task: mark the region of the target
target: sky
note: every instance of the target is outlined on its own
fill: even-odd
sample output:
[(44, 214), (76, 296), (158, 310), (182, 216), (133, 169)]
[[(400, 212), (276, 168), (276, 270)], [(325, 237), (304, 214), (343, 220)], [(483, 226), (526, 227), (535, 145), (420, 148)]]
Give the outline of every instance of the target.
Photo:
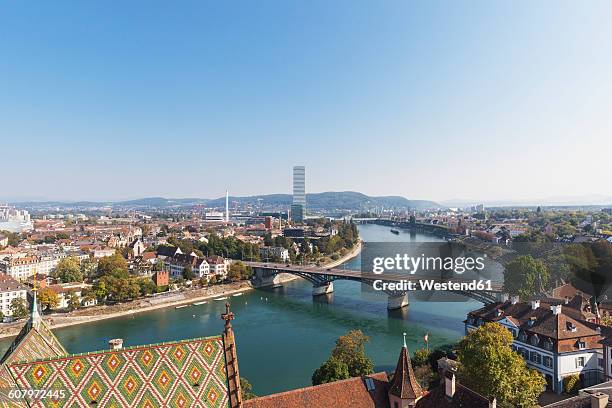
[(212, 198), (222, 196), (228, 188), (233, 196), (291, 192), (291, 166), (306, 165), (307, 192), (352, 190), (371, 195), (400, 195), (411, 199), (450, 200), (515, 200), (612, 197), (610, 174), (612, 142), (612, 1), (379, 1), (360, 0), (160, 1), (63, 1), (1, 2), (0, 18), (0, 199), (117, 200), (151, 196)]

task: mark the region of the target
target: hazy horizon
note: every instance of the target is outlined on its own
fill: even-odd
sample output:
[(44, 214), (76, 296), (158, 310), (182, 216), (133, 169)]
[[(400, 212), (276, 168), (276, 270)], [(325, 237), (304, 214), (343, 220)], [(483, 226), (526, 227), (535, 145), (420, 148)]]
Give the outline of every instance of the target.
[[(612, 205), (612, 196), (594, 195), (587, 195), (583, 196), (565, 196), (542, 198), (533, 198), (524, 200), (502, 199), (492, 198), (488, 200), (466, 199), (434, 200), (424, 198), (404, 196), (399, 196), (411, 200), (417, 200), (432, 201), (447, 207), (460, 207), (479, 204), (483, 204), (491, 206), (534, 206), (538, 205), (549, 206), (605, 206)], [(226, 196), (169, 196), (161, 194), (162, 195), (141, 196), (98, 199), (76, 199), (56, 198), (34, 197), (0, 197), (0, 204), (5, 203), (9, 204), (30, 202), (34, 203), (55, 202), (67, 203), (86, 202), (116, 203), (119, 202), (155, 198), (171, 199), (192, 199), (215, 200), (222, 199)], [(336, 191), (313, 192), (308, 192), (307, 194), (317, 194), (331, 192), (355, 192), (364, 194), (373, 197), (394, 196), (390, 194), (376, 195), (367, 194), (359, 191), (335, 190)], [(230, 194), (230, 198), (238, 197), (263, 196), (281, 194), (289, 195), (291, 193), (275, 192), (243, 196), (241, 195)]]
[(612, 48), (611, 1), (580, 3), (568, 1), (462, 3), (439, 1), (392, 2), (338, 1), (227, 3), (188, 0), (177, 5), (161, 1), (109, 2), (36, 2), (36, 6), (18, 2), (6, 3), (0, 16), (0, 155), (4, 169), (0, 198), (39, 197), (51, 200), (118, 200), (148, 197), (222, 197), (227, 189), (236, 196), (291, 192), (291, 167), (299, 163), (306, 166), (306, 191), (357, 191), (371, 196), (393, 195), (439, 202), (541, 201), (553, 197), (612, 197), (608, 154), (612, 149)]

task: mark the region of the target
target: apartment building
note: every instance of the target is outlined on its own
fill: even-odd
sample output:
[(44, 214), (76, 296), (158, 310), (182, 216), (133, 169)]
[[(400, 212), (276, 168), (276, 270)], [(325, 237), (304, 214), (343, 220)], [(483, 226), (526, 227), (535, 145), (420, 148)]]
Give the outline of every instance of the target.
[(569, 375), (579, 374), (583, 388), (603, 382), (604, 361), (601, 326), (582, 320), (582, 312), (565, 305), (552, 302), (545, 303), (540, 300), (534, 300), (528, 303), (521, 302), (517, 296), (489, 305), (469, 313), (465, 322), (466, 333), (488, 322), (496, 322), (508, 329), (513, 335), (513, 349), (523, 357), (527, 365), (543, 374), (547, 382), (547, 388), (557, 393), (561, 393), (563, 389), (563, 379)]
[(27, 301), (27, 288), (18, 282), (13, 278), (5, 274), (0, 274), (0, 310), (4, 316), (11, 316), (12, 313), (10, 305), (14, 298), (21, 298)]
[(0, 261), (0, 272), (4, 273), (9, 276), (18, 281), (25, 281), (29, 277), (37, 273), (40, 266), (39, 258), (35, 256), (23, 256), (25, 257), (11, 258), (6, 258)]

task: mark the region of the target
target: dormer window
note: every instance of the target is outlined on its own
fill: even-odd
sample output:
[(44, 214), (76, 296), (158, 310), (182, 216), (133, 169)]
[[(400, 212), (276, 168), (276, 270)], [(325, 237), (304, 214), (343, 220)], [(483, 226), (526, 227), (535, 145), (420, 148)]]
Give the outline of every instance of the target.
[(577, 327), (571, 322), (567, 322), (566, 326), (568, 331), (575, 332), (577, 331)]
[(539, 337), (537, 335), (533, 335), (531, 338), (531, 344), (535, 346), (537, 346), (539, 343)]
[(576, 347), (581, 350), (587, 349), (586, 348), (586, 343), (583, 341), (579, 341), (576, 343)]
[(544, 343), (544, 348), (547, 350), (552, 350), (553, 346), (553, 344), (551, 340), (550, 339), (546, 339), (546, 341)]

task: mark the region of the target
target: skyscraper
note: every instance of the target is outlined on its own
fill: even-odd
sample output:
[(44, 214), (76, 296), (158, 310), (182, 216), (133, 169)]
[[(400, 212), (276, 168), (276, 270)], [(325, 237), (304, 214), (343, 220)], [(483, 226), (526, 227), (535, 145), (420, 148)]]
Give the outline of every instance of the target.
[(293, 203), (291, 207), (291, 221), (300, 223), (303, 222), (304, 210), (306, 204), (305, 181), (305, 166), (293, 166)]
[(305, 184), (305, 166), (293, 166), (293, 204), (298, 204), (304, 206), (306, 205)]

